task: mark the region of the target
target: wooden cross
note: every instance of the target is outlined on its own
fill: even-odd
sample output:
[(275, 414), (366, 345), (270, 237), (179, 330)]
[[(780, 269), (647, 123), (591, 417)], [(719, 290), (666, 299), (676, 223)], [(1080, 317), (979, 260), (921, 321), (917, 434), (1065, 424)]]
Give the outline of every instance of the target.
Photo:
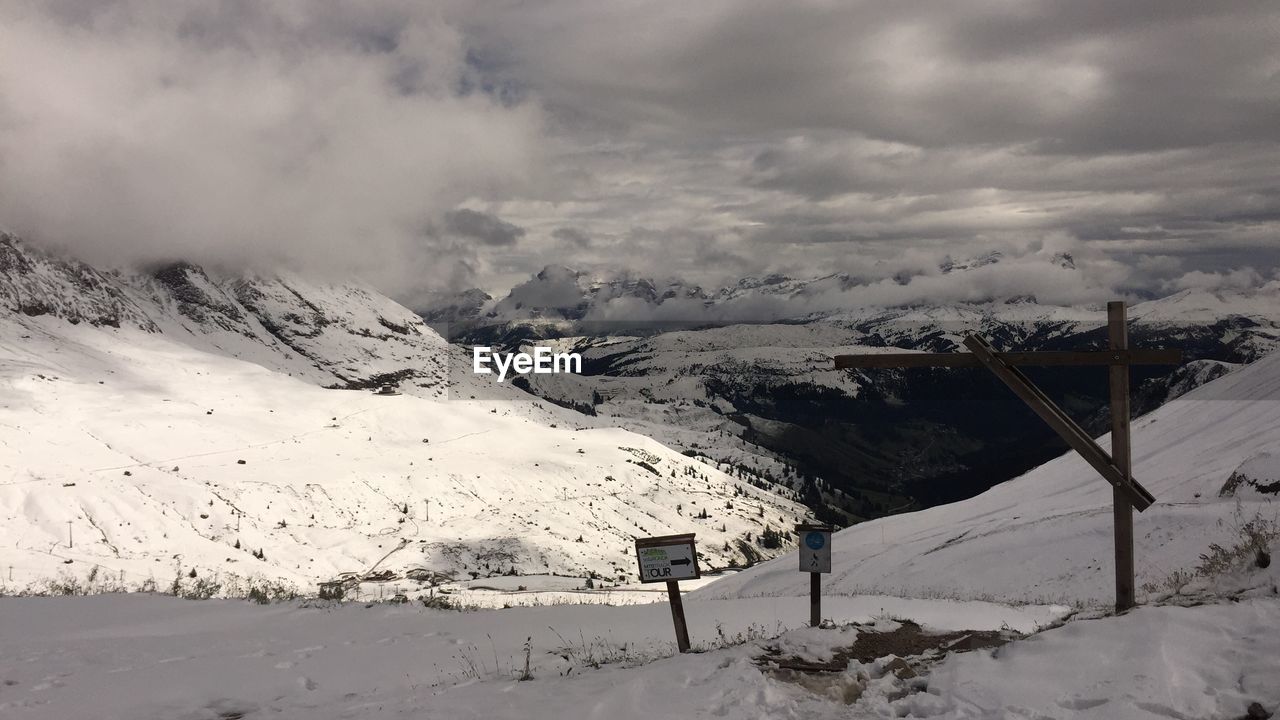
[[(998, 352), (982, 337), (970, 334), (962, 341), (970, 353), (899, 353), (835, 356), (835, 369), (946, 367), (986, 367), (1034, 411), (1103, 477), (1113, 486), (1116, 598), (1116, 611), (1123, 611), (1135, 606), (1133, 527), (1132, 509), (1143, 511), (1155, 502), (1155, 497), (1133, 478), (1130, 436), (1130, 366), (1140, 364), (1180, 364), (1183, 354), (1178, 350), (1144, 350), (1129, 348), (1125, 302), (1108, 302), (1109, 349), (1100, 351), (1036, 352)], [(1017, 366), (1108, 366), (1110, 375), (1111, 453), (1107, 453), (1078, 425), (1021, 372)]]

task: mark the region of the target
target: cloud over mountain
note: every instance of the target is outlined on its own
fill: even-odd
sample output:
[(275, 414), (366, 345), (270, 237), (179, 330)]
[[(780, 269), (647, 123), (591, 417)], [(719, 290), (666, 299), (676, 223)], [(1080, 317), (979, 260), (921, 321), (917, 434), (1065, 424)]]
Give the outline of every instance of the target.
[[(430, 6), (407, 2), (301, 4), (289, 2), (7, 2), (0, 10), (0, 223), (31, 238), (66, 244), (93, 260), (117, 262), (181, 257), (212, 263), (279, 262), (307, 269), (372, 275), (395, 291), (452, 271), (473, 257), (466, 243), (449, 243), (427, 232), (435, 218), (474, 194), (502, 192), (526, 182), (536, 167), (542, 115), (534, 104), (510, 104), (474, 84), (462, 34)], [(464, 235), (489, 232), (459, 214)], [(430, 256), (442, 248), (456, 263), (441, 265)]]

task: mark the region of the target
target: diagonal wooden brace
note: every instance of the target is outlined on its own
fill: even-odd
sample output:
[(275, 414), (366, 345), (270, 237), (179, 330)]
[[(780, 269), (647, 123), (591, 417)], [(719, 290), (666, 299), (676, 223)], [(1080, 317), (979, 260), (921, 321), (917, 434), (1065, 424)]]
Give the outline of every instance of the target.
[(981, 364), (993, 373), (1033, 410), (1105, 479), (1127, 495), (1133, 507), (1140, 512), (1154, 503), (1155, 497), (1143, 487), (1115, 465), (1110, 455), (1104, 450), (1076, 423), (1059, 408), (1018, 369), (1001, 359), (993, 347), (983, 338), (971, 335), (965, 338), (964, 344), (978, 359)]

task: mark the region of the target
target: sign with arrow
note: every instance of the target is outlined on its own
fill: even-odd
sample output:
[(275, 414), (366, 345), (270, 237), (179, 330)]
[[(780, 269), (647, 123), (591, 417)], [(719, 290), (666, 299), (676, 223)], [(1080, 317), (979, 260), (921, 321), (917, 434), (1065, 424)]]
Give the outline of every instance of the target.
[(636, 551), (642, 583), (665, 582), (671, 607), (678, 649), (682, 653), (689, 652), (691, 648), (678, 580), (698, 579), (700, 575), (697, 559), (694, 534), (636, 538)]
[(636, 539), (636, 549), (639, 566), (641, 583), (650, 583), (695, 579), (700, 577), (693, 534)]

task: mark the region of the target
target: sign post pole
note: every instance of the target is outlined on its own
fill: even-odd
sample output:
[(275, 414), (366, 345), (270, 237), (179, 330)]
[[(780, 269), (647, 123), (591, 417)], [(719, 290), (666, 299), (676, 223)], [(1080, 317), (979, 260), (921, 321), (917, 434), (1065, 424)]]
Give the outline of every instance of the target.
[(834, 528), (825, 525), (797, 524), (796, 529), (799, 558), (799, 571), (810, 573), (810, 626), (815, 627), (821, 626), (821, 573), (831, 573), (831, 536)]
[(818, 627), (821, 623), (821, 598), (820, 583), (821, 573), (810, 573), (811, 580), (810, 599), (810, 623), (811, 627)]
[(694, 534), (636, 538), (636, 553), (641, 583), (665, 582), (671, 609), (678, 648), (681, 653), (689, 652), (691, 648), (687, 624), (678, 582), (682, 579), (696, 579), (700, 577)]
[(678, 581), (671, 580), (666, 583), (679, 652), (686, 653), (690, 651), (690, 642), (685, 614), (683, 607)]

